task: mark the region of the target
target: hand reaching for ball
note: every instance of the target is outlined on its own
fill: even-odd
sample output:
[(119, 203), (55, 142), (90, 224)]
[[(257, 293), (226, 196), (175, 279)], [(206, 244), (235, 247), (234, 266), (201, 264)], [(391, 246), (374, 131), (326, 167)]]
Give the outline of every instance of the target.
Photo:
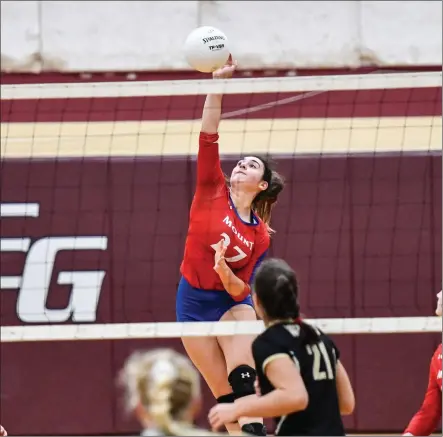
[(233, 74), (237, 67), (237, 61), (232, 59), (232, 56), (230, 55), (226, 64), (222, 67), (218, 69), (213, 72), (213, 78), (216, 79), (224, 79), (231, 78)]

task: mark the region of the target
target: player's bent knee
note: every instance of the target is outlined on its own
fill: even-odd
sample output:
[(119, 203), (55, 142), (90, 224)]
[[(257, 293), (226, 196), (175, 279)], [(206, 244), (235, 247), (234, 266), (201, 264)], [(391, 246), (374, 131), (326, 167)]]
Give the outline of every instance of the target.
[[(228, 379), (233, 391), (234, 399), (238, 399), (247, 396), (256, 394), (254, 385), (256, 378), (256, 370), (250, 366), (246, 365), (241, 365), (237, 367), (229, 374)], [(262, 424), (264, 423), (255, 422), (244, 424), (241, 429), (243, 432), (251, 435), (262, 436), (267, 436), (266, 427)]]
[(228, 380), (232, 388), (235, 399), (255, 394), (254, 383), (256, 379), (256, 373), (255, 369), (248, 365), (240, 365), (231, 371), (228, 377)]

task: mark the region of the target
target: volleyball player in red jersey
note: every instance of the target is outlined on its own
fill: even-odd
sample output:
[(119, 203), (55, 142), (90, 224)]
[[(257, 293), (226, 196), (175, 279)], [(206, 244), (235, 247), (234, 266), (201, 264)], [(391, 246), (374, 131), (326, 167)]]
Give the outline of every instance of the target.
[[(227, 182), (220, 165), (218, 145), (218, 128), (221, 116), (222, 95), (208, 95), (203, 110), (197, 165), (197, 185), (190, 212), (189, 227), (181, 270), (182, 276), (178, 288), (176, 302), (177, 321), (182, 322), (254, 321), (257, 317), (252, 302), (250, 285), (254, 271), (265, 255), (270, 243), (269, 224), (272, 206), (283, 187), (283, 180), (269, 165), (265, 159), (254, 156), (243, 157), (237, 164)], [(254, 336), (238, 336), (183, 338), (183, 343), (189, 357), (200, 372), (219, 403), (230, 403), (239, 398), (255, 394), (254, 385), (256, 375), (251, 349)], [(245, 432), (255, 435), (267, 435), (261, 418), (240, 418), (237, 424), (227, 425), (229, 433), (238, 432), (240, 427)], [(214, 79), (231, 77), (237, 65), (230, 59), (226, 65), (213, 73)]]
[[(442, 415), (442, 343), (437, 348), (431, 360), (429, 375), (429, 380), (427, 390), (421, 407), (411, 420), (406, 429), (404, 435), (423, 436), (429, 435), (435, 430)], [(442, 290), (437, 294), (438, 300), (436, 314), (441, 317), (442, 315)]]

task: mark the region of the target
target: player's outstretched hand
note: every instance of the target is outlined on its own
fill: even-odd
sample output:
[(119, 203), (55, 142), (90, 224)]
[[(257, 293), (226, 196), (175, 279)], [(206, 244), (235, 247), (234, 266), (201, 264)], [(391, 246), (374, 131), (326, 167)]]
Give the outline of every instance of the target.
[(235, 422), (238, 420), (235, 404), (219, 404), (213, 407), (210, 411), (208, 415), (208, 419), (213, 430), (216, 431), (220, 429), (223, 425)]
[(214, 269), (217, 273), (222, 268), (226, 266), (224, 265), (225, 261), (225, 255), (227, 248), (224, 244), (224, 239), (222, 239), (214, 246), (213, 246), (215, 250), (214, 261)]
[(216, 79), (224, 79), (231, 78), (234, 72), (237, 67), (237, 61), (233, 60), (232, 61), (232, 56), (230, 55), (226, 64), (222, 67), (218, 69), (213, 72), (213, 78)]
[(4, 427), (0, 425), (0, 436), (2, 437), (6, 437), (8, 435), (7, 432)]

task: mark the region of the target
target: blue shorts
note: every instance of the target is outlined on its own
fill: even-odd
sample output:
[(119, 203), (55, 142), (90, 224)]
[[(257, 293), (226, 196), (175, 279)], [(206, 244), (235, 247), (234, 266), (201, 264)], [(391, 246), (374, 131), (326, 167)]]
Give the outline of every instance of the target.
[(224, 314), (232, 307), (241, 304), (249, 305), (253, 307), (253, 303), (251, 295), (250, 295), (240, 302), (236, 302), (226, 291), (210, 290), (205, 290), (192, 287), (183, 276), (179, 283), (176, 298), (176, 316), (178, 322), (194, 322), (198, 321), (213, 322), (219, 321)]

